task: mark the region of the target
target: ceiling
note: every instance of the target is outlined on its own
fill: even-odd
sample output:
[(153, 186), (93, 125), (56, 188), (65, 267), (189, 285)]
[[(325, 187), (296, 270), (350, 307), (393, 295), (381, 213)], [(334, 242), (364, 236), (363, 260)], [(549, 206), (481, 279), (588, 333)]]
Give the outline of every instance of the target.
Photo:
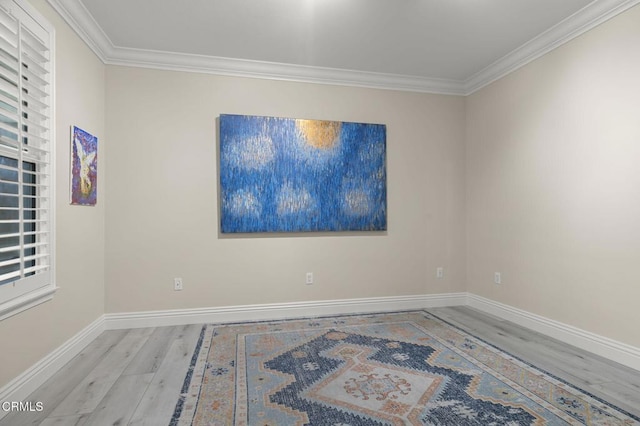
[(48, 0), (106, 63), (217, 73), (222, 74), (444, 93), (467, 94), (522, 65), (640, 1), (636, 0), (202, 0)]

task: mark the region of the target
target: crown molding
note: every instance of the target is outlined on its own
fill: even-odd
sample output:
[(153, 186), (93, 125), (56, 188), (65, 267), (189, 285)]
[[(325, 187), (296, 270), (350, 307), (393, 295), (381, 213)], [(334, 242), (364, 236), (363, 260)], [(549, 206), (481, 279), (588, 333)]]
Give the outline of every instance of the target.
[(463, 95), (463, 88), (461, 83), (453, 80), (435, 79), (411, 76), (368, 72), (340, 69), (237, 59), (178, 53), (126, 48), (115, 48), (113, 56), (107, 59), (106, 64), (148, 68), (177, 71), (195, 72), (238, 77), (245, 77), (298, 82), (387, 89), (416, 92), (423, 92), (452, 95)]
[(473, 93), (557, 48), (623, 12), (638, 4), (640, 0), (594, 0), (586, 6), (548, 30), (498, 60), (469, 78), (463, 84), (465, 96)]
[(349, 70), (227, 58), (190, 54), (118, 47), (113, 44), (80, 0), (46, 0), (52, 7), (100, 59), (104, 64), (177, 71), (205, 73), (229, 76), (258, 78), (298, 82), (374, 88), (453, 95), (463, 95), (463, 86), (461, 81)]
[(204, 73), (229, 76), (360, 87), (465, 96), (473, 93), (527, 64), (630, 8), (638, 4), (640, 0), (595, 0), (580, 10), (540, 35), (463, 81), (455, 80), (318, 67), (197, 55), (118, 47), (113, 44), (80, 0), (46, 0), (98, 57), (106, 64), (166, 70)]
[(107, 63), (109, 57), (113, 54), (114, 46), (110, 40), (80, 0), (47, 0), (47, 2), (76, 33), (95, 54), (102, 62)]

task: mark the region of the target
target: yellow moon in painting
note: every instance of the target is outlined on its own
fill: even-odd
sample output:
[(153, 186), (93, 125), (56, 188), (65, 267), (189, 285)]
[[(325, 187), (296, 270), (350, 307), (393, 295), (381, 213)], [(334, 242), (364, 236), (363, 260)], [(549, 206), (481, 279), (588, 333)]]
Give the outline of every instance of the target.
[(307, 144), (319, 149), (330, 149), (334, 147), (339, 139), (341, 128), (341, 123), (334, 121), (311, 120), (297, 119), (296, 122), (296, 127), (303, 137)]

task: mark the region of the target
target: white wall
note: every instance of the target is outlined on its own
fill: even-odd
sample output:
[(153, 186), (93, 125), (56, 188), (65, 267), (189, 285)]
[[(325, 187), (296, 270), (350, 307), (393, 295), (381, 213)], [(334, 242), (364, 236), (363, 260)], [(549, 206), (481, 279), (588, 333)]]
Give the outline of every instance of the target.
[[(226, 77), (110, 66), (107, 70), (107, 131), (109, 142), (107, 158), (111, 172), (107, 184), (107, 215), (108, 231), (106, 247), (106, 312), (122, 312), (423, 294), (462, 291), (465, 275), (463, 142), (464, 100), (458, 97)], [(380, 123), (387, 124), (388, 232), (381, 234), (323, 234), (223, 236), (218, 233), (216, 148), (217, 142), (216, 119), (222, 113)], [(173, 292), (173, 276), (184, 278), (184, 291)], [(435, 280), (435, 266), (445, 266), (447, 279)], [(307, 271), (315, 272), (315, 285), (304, 286), (304, 276)]]
[[(473, 293), (639, 347), (640, 299), (640, 77), (640, 6), (628, 11), (467, 98), (466, 146), (468, 255), (468, 290)], [(502, 286), (493, 285), (494, 271), (502, 272)]]
[[(0, 388), (22, 372), (61, 345), (104, 313), (104, 299), (105, 165), (104, 161), (105, 67), (75, 34), (48, 5), (44, 0), (29, 1), (56, 28), (56, 68), (55, 72), (56, 112), (57, 201), (56, 206), (56, 279), (59, 289), (52, 300), (0, 322), (0, 341), (4, 342), (0, 354)], [(98, 205), (94, 207), (69, 206), (70, 125), (76, 125), (99, 137), (98, 170)]]

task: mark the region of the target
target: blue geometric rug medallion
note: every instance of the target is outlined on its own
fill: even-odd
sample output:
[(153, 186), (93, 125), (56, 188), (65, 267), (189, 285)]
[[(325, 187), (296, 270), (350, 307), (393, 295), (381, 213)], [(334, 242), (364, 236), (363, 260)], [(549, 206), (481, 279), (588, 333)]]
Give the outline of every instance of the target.
[(478, 425), (640, 425), (640, 419), (569, 385), (521, 361), (425, 312), (396, 313), (215, 326), (205, 325), (171, 425), (280, 425), (356, 426), (363, 425)]

